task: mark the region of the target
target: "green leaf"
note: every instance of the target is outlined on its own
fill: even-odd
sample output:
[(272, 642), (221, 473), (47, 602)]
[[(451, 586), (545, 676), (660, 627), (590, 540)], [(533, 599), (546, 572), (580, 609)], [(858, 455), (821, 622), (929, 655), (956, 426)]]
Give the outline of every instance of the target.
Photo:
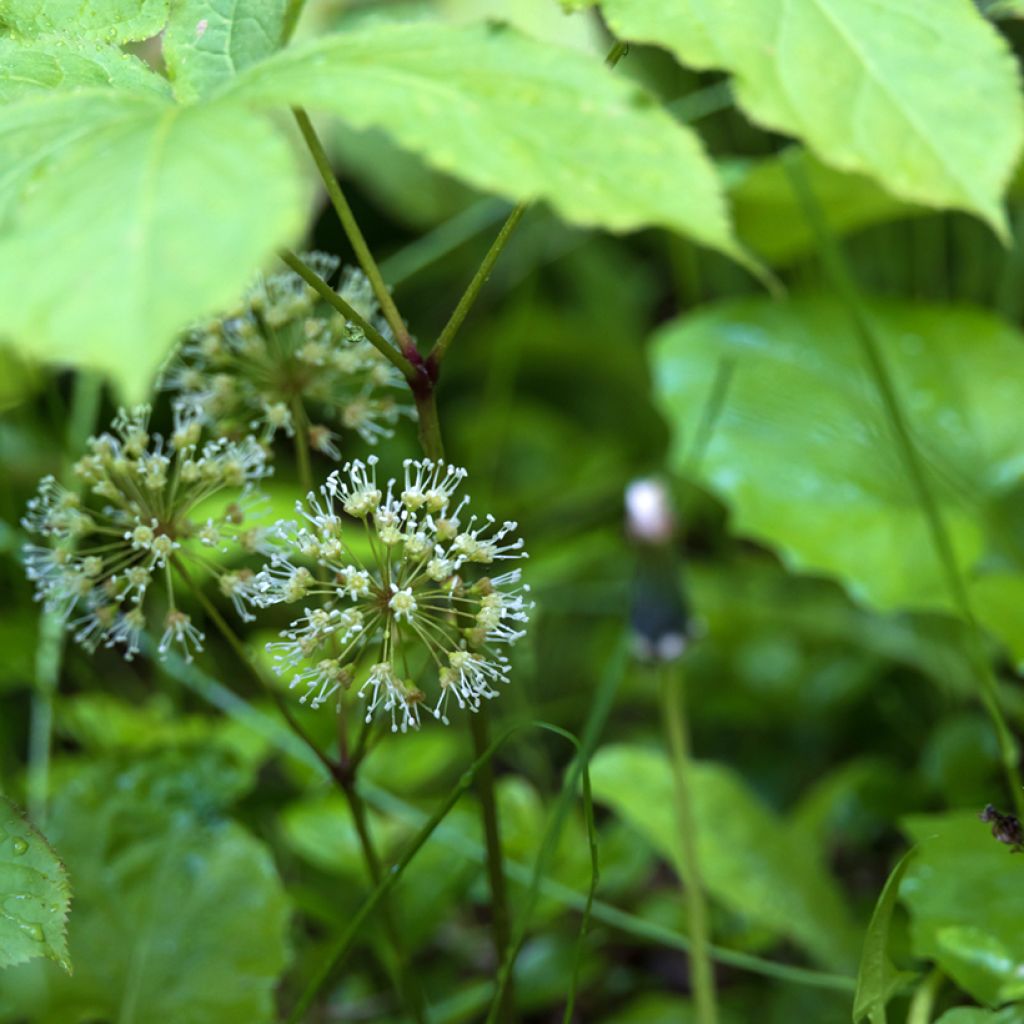
[(937, 1020), (936, 1024), (1024, 1024), (1024, 1006), (1011, 1006), (996, 1012), (982, 1009), (966, 1007), (957, 1007), (946, 1012)]
[(0, 992), (0, 1019), (29, 1017), (36, 1024), (71, 1024), (84, 1021), (178, 1021), (190, 1024), (267, 1024), (276, 1019), (273, 992), (287, 959), (288, 903), (267, 847), (218, 813), (219, 798), (201, 788), (217, 764), (197, 749), (191, 755), (76, 765), (54, 801), (49, 828), (67, 859), (77, 892), (68, 935), (76, 969), (71, 979), (45, 965), (30, 964), (8, 972)]
[(66, 924), (70, 900), (70, 891), (65, 869), (43, 837), (29, 824), (6, 798), (0, 797), (0, 969), (43, 956), (54, 961), (70, 973), (71, 967), (67, 949)]
[(102, 91), (28, 98), (0, 112), (0, 322), (21, 352), (51, 362), (66, 362), (106, 370), (130, 400), (143, 395), (177, 333), (193, 320), (232, 303), (262, 262), (300, 230), (303, 217), (303, 187), (292, 151), (268, 120), (239, 106), (215, 103), (183, 108), (148, 99)]
[[(737, 232), (742, 242), (769, 265), (784, 266), (816, 249), (817, 241), (795, 193), (785, 161), (793, 156), (781, 155), (742, 165), (733, 164), (726, 176)], [(830, 168), (805, 151), (797, 155), (802, 170), (820, 204), (831, 233), (837, 238), (875, 224), (921, 215), (926, 212), (922, 207), (899, 201), (869, 178), (862, 175), (847, 173)]]
[(115, 43), (146, 39), (159, 33), (167, 20), (168, 0), (34, 0), (1, 0), (0, 5), (0, 28), (27, 37), (56, 34), (63, 34), (76, 40), (93, 40)]
[[(838, 889), (802, 836), (790, 830), (750, 792), (743, 780), (725, 766), (711, 763), (695, 763), (691, 775), (699, 857), (705, 885), (714, 899), (738, 914), (795, 940), (822, 963), (843, 967), (855, 959), (855, 939)], [(608, 805), (637, 829), (663, 856), (678, 866), (681, 862), (672, 778), (667, 756), (656, 750), (622, 744), (603, 747), (590, 763), (594, 800)]]
[(884, 4), (866, 4), (858, 0), (807, 0), (797, 4), (776, 0), (741, 0), (728, 4), (708, 2), (666, 5), (653, 0), (604, 0), (602, 7), (612, 29), (619, 37), (665, 45), (684, 63), (699, 69), (719, 68), (733, 73), (737, 104), (759, 125), (802, 138), (823, 161), (841, 170), (869, 174), (898, 198), (931, 206), (956, 208), (979, 214), (1006, 240), (1008, 231), (1000, 200), (1024, 143), (1024, 115), (1016, 61), (1001, 35), (966, 0), (936, 0), (924, 10), (916, 0), (897, 0)]
[[(689, 447), (723, 359), (734, 367), (724, 405), (698, 473), (732, 508), (734, 530), (776, 546), (790, 567), (837, 576), (854, 596), (882, 608), (946, 609), (948, 589), (919, 505), (891, 437), (885, 416), (844, 306), (827, 297), (802, 297), (783, 303), (754, 300), (728, 301), (672, 323), (657, 333), (653, 348), (657, 400), (673, 434), (671, 461), (677, 469), (689, 470)], [(1024, 403), (1024, 338), (996, 317), (969, 308), (874, 303), (870, 314), (886, 342), (885, 353), (962, 569), (974, 567), (985, 549), (985, 505), (1013, 486), (1024, 471), (1024, 429), (1018, 412)]]
[(744, 262), (750, 262), (734, 239), (716, 174), (696, 135), (658, 108), (651, 96), (585, 55), (548, 46), (501, 27), (412, 24), (365, 29), (293, 47), (243, 73), (227, 94), (258, 104), (301, 107), (332, 112), (356, 129), (380, 128), (435, 167), (481, 189), (519, 201), (546, 199), (567, 222), (624, 231), (654, 225), (672, 228)]
[(951, 812), (943, 815), (917, 816), (904, 821), (904, 830), (920, 847), (919, 854), (906, 872), (899, 895), (911, 914), (911, 937), (915, 954), (935, 961), (957, 984), (979, 1002), (992, 1006), (1024, 997), (1024, 934), (1019, 926), (1024, 912), (1024, 858), (1014, 855), (991, 835), (989, 826), (979, 820), (976, 813)]
[(890, 999), (898, 992), (908, 976), (896, 970), (888, 954), (889, 935), (892, 916), (896, 903), (900, 882), (917, 850), (913, 848), (906, 852), (889, 875), (874, 909), (865, 937), (854, 1000), (853, 1017), (854, 1024), (867, 1017), (875, 1024), (885, 1024), (886, 1018), (885, 1008)]
[(87, 86), (104, 86), (125, 91), (166, 95), (169, 91), (167, 81), (151, 70), (144, 62), (112, 45), (82, 43), (71, 45), (61, 39), (48, 39), (24, 43), (0, 36), (0, 103), (7, 103), (32, 92)]
[(183, 0), (174, 7), (164, 36), (163, 51), (168, 71), (178, 98), (186, 102), (208, 95), (235, 76), (238, 72), (275, 52), (281, 45), (287, 1), (283, 0)]

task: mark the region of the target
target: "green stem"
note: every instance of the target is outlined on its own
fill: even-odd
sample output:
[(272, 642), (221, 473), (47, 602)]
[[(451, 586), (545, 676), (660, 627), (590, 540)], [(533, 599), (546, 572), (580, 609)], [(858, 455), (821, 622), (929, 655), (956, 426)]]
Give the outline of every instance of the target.
[(689, 953), (691, 982), (696, 1006), (697, 1024), (716, 1024), (718, 1017), (714, 974), (711, 959), (707, 901), (701, 874), (696, 839), (696, 827), (689, 781), (691, 760), (685, 696), (685, 680), (676, 662), (665, 665), (663, 685), (664, 717), (669, 738), (677, 817), (681, 847), (690, 947)]
[[(35, 659), (35, 686), (32, 698), (29, 728), (28, 766), (26, 776), (26, 793), (29, 816), (36, 825), (42, 827), (46, 821), (51, 759), (54, 703), (59, 684), (63, 655), (64, 624), (55, 613), (44, 613), (40, 620), (39, 636)], [(80, 372), (74, 377), (64, 445), (64, 463), (61, 475), (65, 485), (75, 488), (71, 470), (72, 461), (84, 446), (85, 439), (93, 433), (98, 415), (102, 391), (102, 378), (94, 373)]]
[(303, 994), (287, 1019), (286, 1024), (298, 1024), (302, 1021), (314, 998), (329, 976), (344, 959), (364, 925), (398, 881), (402, 873), (455, 804), (474, 784), (481, 769), (490, 762), (491, 757), (511, 733), (524, 726), (513, 726), (497, 739), (488, 745), (463, 775), (444, 801), (424, 824), (399, 859), (391, 868), (386, 876), (356, 913), (330, 953), (310, 980)]
[(410, 381), (418, 380), (419, 376), (411, 362), (388, 341), (329, 285), (296, 255), (287, 249), (283, 249), (278, 252), (279, 257), (322, 297), (348, 320), (360, 327), (369, 342), (402, 373)]
[(826, 270), (840, 296), (848, 307), (866, 364), (873, 378), (897, 448), (924, 516), (955, 609), (969, 627), (968, 653), (975, 670), (980, 700), (992, 722), (1000, 751), (1003, 768), (1017, 815), (1024, 816), (1024, 787), (1020, 772), (1017, 744), (1007, 724), (1001, 707), (997, 682), (984, 646), (983, 636), (972, 607), (967, 587), (959, 567), (950, 537), (884, 358), (874, 324), (865, 307), (854, 279), (828, 227), (812, 189), (791, 149), (786, 155), (786, 164), (796, 195), (815, 234)]
[[(435, 366), (442, 362), (452, 342), (492, 271), (495, 264), (530, 204), (522, 201), (509, 214), (434, 345), (428, 358)], [(612, 69), (628, 51), (628, 43), (616, 42), (606, 57), (605, 64)]]
[[(369, 876), (373, 885), (379, 886), (382, 876), (381, 863), (368, 828), (365, 804), (356, 791), (354, 773), (349, 769), (343, 769), (324, 753), (293, 716), (286, 703), (252, 660), (242, 641), (202, 590), (194, 584), (186, 568), (178, 558), (174, 564), (207, 615), (252, 677), (271, 695), (289, 726), (327, 770), (344, 795), (351, 811)], [(426, 1020), (422, 997), (405, 969), (406, 963), (399, 932), (389, 905), (385, 905), (384, 921), (391, 954), (384, 963), (399, 997), (419, 1024)]]
[(505, 221), (433, 347), (429, 357), (436, 364), (440, 364), (457, 333), (491, 273), (496, 262), (528, 207), (528, 203), (521, 203), (514, 208)]
[[(508, 902), (501, 843), (499, 818), (495, 794), (493, 770), (488, 762), (482, 765), (478, 775), (478, 792), (484, 829), (488, 874), (492, 900), (491, 913), (492, 931), (497, 963), (501, 965), (504, 961), (509, 941), (509, 923)], [(429, 459), (439, 460), (444, 458), (443, 440), (436, 408), (436, 393), (432, 387), (423, 394), (416, 395), (422, 449)], [(475, 753), (479, 759), (488, 747), (488, 728), (487, 707), (481, 707), (479, 711), (468, 716)], [(505, 992), (500, 1020), (509, 1020), (514, 1002), (511, 982)]]
[(299, 481), (304, 494), (311, 494), (314, 489), (310, 457), (309, 434), (306, 421), (305, 412), (300, 399), (296, 395), (291, 402), (294, 433), (294, 443)]
[(305, 5), (305, 0), (287, 0), (284, 16), (281, 37), (281, 45), (285, 46), (290, 42)]
[[(484, 828), (487, 871), (491, 893), (491, 928), (498, 967), (505, 962), (509, 946), (510, 933), (508, 900), (500, 835), (500, 826), (495, 791), (493, 767), (489, 758), (484, 759), (489, 748), (488, 707), (482, 706), (477, 712), (468, 716), (475, 755), (480, 766), (477, 772), (477, 791), (480, 802), (482, 821)], [(513, 982), (508, 977), (497, 1019), (501, 1021), (511, 1020), (514, 998)]]
[(432, 387), (423, 394), (414, 394), (418, 416), (418, 423), (419, 439), (422, 450), (427, 457), (436, 461), (444, 459), (444, 447), (436, 400), (436, 391)]
[(933, 1015), (935, 1001), (944, 981), (944, 974), (937, 966), (924, 978), (915, 991), (907, 1015), (906, 1024), (930, 1024)]
[[(418, 1024), (424, 1024), (426, 1017), (422, 992), (412, 979), (412, 975), (404, 970), (405, 956), (399, 930), (390, 900), (384, 900), (381, 909), (385, 932), (392, 953), (389, 971), (403, 1003), (409, 1010)], [(369, 829), (366, 806), (356, 787), (355, 771), (350, 770), (340, 777), (339, 781), (352, 814), (364, 859), (372, 885), (376, 888), (382, 883), (383, 875), (380, 858)]]
[(300, 108), (294, 108), (293, 113), (323, 181), (329, 197), (359, 263), (370, 282), (383, 314), (404, 352), (414, 345), (384, 280), (330, 164), (329, 159), (307, 114)]

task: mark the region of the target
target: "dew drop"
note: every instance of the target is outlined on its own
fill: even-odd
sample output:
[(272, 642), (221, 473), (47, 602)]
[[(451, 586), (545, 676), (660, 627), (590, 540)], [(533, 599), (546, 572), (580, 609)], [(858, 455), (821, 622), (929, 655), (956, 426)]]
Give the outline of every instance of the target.
[(28, 843), (23, 839), (19, 837), (15, 837), (12, 841), (13, 852), (17, 855), (22, 855), (28, 851)]
[(34, 923), (24, 923), (19, 926), (32, 940), (40, 943), (44, 942), (44, 935), (42, 927), (38, 924)]

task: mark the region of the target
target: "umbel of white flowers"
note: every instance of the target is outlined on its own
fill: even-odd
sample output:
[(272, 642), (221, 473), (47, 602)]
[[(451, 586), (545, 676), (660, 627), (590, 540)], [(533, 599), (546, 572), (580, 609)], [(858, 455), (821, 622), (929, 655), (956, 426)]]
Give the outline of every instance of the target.
[[(73, 467), (85, 487), (82, 495), (62, 487), (51, 475), (43, 479), (21, 522), (26, 529), (48, 540), (48, 545), (27, 545), (24, 550), (27, 572), (46, 608), (59, 614), (79, 642), (92, 652), (99, 646), (122, 646), (129, 661), (138, 653), (147, 624), (147, 607), (163, 605), (161, 656), (175, 643), (189, 661), (205, 637), (176, 604), (172, 562), (212, 572), (241, 615), (249, 617), (243, 605), (252, 571), (226, 571), (207, 556), (210, 549), (266, 553), (262, 531), (250, 527), (254, 483), (270, 473), (262, 445), (250, 436), (237, 442), (219, 439), (202, 442), (200, 423), (177, 414), (171, 438), (148, 433), (149, 406), (140, 406), (129, 412), (122, 410), (113, 422), (113, 431), (88, 439), (87, 452)], [(194, 515), (202, 503), (205, 518)]]
[[(400, 373), (369, 343), (360, 327), (341, 316), (295, 273), (288, 271), (257, 279), (236, 311), (196, 327), (185, 339), (165, 375), (162, 386), (173, 393), (175, 404), (191, 411), (218, 436), (238, 436), (257, 430), (262, 441), (270, 443), (279, 432), (294, 437), (297, 416), (312, 447), (334, 459), (340, 459), (336, 427), (356, 432), (369, 444), (390, 436), (400, 415), (414, 417), (414, 408), (397, 400), (406, 385)], [(337, 292), (386, 339), (391, 340), (391, 330), (381, 315), (369, 281), (360, 270), (346, 267)], [(338, 269), (338, 258), (322, 253), (308, 253), (303, 258), (326, 281)]]
[[(393, 731), (419, 727), (422, 704), (446, 725), (450, 700), (463, 710), (478, 711), (482, 701), (497, 696), (497, 684), (508, 682), (508, 659), (500, 650), (523, 637), (530, 605), (519, 567), (493, 574), (496, 564), (526, 558), (522, 540), (515, 537), (516, 524), (470, 514), (468, 497), (454, 498), (467, 471), (442, 462), (406, 460), (403, 484), (392, 478), (382, 487), (376, 480), (376, 459), (355, 461), (332, 473), (322, 487), (297, 506), (303, 520), (279, 524), (276, 531), (280, 549), (253, 582), (254, 600), (261, 605), (296, 604), (304, 610), (270, 647), (278, 668), (315, 708), (341, 689), (354, 689), (367, 703), (367, 721), (378, 709), (390, 714)], [(430, 697), (419, 685), (436, 679), (436, 691)]]

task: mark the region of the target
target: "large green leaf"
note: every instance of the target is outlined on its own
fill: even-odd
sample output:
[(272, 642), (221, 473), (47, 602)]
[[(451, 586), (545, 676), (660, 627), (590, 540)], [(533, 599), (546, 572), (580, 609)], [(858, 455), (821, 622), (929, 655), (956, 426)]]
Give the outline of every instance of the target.
[[(947, 608), (948, 588), (921, 510), (890, 433), (886, 418), (843, 305), (826, 297), (803, 297), (783, 303), (754, 300), (728, 301), (668, 325), (657, 334), (653, 352), (657, 399), (673, 433), (672, 460), (677, 469), (689, 469), (689, 449), (723, 359), (733, 364), (728, 395), (698, 473), (732, 508), (734, 529), (776, 546), (791, 566), (837, 576), (855, 596), (881, 607)], [(1024, 472), (1024, 342), (1019, 333), (991, 315), (967, 308), (877, 303), (870, 313), (885, 342), (885, 354), (962, 569), (970, 570), (986, 548), (984, 516), (986, 504), (1013, 486)]]
[(86, 86), (105, 86), (130, 92), (166, 94), (168, 89), (166, 80), (152, 71), (144, 62), (112, 45), (81, 43), (72, 46), (64, 40), (51, 38), (30, 43), (24, 43), (5, 37), (0, 37), (0, 103), (7, 103), (31, 92)]
[(904, 983), (906, 976), (897, 971), (889, 956), (888, 950), (891, 922), (897, 899), (900, 883), (916, 851), (913, 847), (902, 857), (888, 877), (874, 909), (865, 937), (854, 1000), (853, 1021), (857, 1024), (866, 1016), (874, 1024), (886, 1024), (886, 1005)]
[(25, 36), (63, 34), (76, 40), (96, 40), (114, 43), (146, 39), (159, 33), (167, 20), (168, 0), (0, 0), (0, 28)]
[(603, 0), (602, 7), (611, 27), (620, 37), (665, 45), (683, 62), (699, 69), (718, 68), (732, 72), (737, 103), (760, 125), (803, 138), (820, 158), (839, 169), (870, 174), (897, 197), (926, 205), (963, 209), (980, 215), (1005, 237), (1008, 233), (1000, 201), (1024, 142), (1024, 118), (1016, 62), (1006, 42), (967, 0), (935, 0), (924, 7), (916, 0), (864, 3), (860, 0), (737, 0), (731, 3), (703, 0), (667, 5), (654, 0)]
[(490, 26), (451, 26), (429, 23), (365, 29), (296, 46), (242, 73), (227, 94), (262, 105), (296, 105), (334, 113), (356, 129), (383, 128), (402, 146), (422, 155), (429, 164), (484, 190), (516, 200), (546, 199), (567, 221), (624, 231), (651, 225), (667, 226), (744, 261), (744, 256), (732, 234), (718, 178), (696, 135), (658, 108), (651, 96), (590, 58), (523, 37), (513, 29)]
[(185, 102), (211, 93), (242, 70), (278, 50), (282, 40), (286, 0), (183, 0), (174, 7), (164, 36), (163, 53), (176, 95)]
[(293, 152), (268, 120), (237, 105), (214, 103), (185, 107), (105, 90), (27, 98), (0, 111), (0, 321), (20, 350), (41, 359), (96, 367), (108, 372), (130, 398), (143, 394), (176, 333), (193, 319), (231, 303), (263, 260), (301, 229), (304, 193)]
[(39, 957), (49, 958), (70, 972), (66, 933), (66, 921), (71, 898), (65, 869), (43, 837), (27, 822), (10, 802), (0, 796), (0, 969)]
[(267, 847), (220, 813), (223, 795), (215, 793), (219, 763), (196, 749), (190, 755), (76, 766), (54, 802), (49, 829), (67, 859), (75, 887), (75, 908), (70, 920), (69, 943), (76, 970), (71, 978), (45, 964), (33, 963), (9, 971), (0, 990), (0, 1020), (29, 1018), (36, 1024), (78, 1024), (104, 1019), (129, 1024), (171, 1020), (189, 1024), (264, 1024), (276, 1019), (272, 993), (287, 958), (288, 903)]
[(918, 816), (904, 822), (904, 829), (921, 850), (907, 871), (900, 889), (900, 897), (911, 913), (911, 937), (916, 955), (934, 960), (956, 983), (981, 1003), (993, 1005), (1024, 998), (1024, 933), (1020, 925), (1024, 911), (1024, 858), (1014, 855), (991, 835), (989, 826), (979, 820), (976, 813), (953, 812), (943, 815)]
[[(846, 967), (856, 956), (856, 941), (839, 891), (802, 835), (788, 828), (752, 794), (744, 782), (726, 766), (710, 763), (694, 763), (691, 775), (698, 851), (704, 882), (713, 898), (735, 912), (796, 941), (822, 963)], [(609, 805), (640, 832), (651, 844), (678, 867), (681, 861), (671, 769), (666, 755), (653, 749), (623, 744), (606, 746), (597, 752), (590, 766), (594, 800)]]

